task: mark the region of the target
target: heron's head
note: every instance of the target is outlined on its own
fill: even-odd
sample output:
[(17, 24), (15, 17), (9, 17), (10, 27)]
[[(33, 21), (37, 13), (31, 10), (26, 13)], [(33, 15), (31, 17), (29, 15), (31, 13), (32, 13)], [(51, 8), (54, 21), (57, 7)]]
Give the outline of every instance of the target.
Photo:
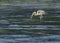
[(32, 13), (33, 15), (37, 13), (35, 12)]
[(45, 15), (47, 13), (43, 10), (39, 10), (38, 9), (37, 14), (40, 14)]

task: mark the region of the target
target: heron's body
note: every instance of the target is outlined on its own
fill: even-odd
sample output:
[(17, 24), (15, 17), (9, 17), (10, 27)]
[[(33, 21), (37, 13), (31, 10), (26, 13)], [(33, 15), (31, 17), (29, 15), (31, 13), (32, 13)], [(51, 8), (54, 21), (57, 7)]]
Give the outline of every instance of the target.
[(46, 14), (44, 10), (38, 10), (37, 12), (33, 12), (31, 16), (32, 19), (34, 15), (35, 16), (39, 16), (41, 20), (43, 18), (43, 14), (44, 16)]

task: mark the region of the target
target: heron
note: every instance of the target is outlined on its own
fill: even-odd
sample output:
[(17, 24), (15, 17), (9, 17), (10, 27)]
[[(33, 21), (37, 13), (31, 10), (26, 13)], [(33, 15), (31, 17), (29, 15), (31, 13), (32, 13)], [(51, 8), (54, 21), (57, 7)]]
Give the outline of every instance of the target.
[(36, 12), (34, 11), (31, 16), (31, 20), (33, 17), (34, 16), (39, 16), (40, 20), (44, 17), (42, 16), (47, 14), (46, 13), (44, 10), (39, 10)]

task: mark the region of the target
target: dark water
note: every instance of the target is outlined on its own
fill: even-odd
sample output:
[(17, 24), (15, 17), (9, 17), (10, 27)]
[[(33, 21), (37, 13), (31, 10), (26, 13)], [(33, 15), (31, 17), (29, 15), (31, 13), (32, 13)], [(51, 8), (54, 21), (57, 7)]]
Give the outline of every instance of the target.
[[(34, 3), (26, 4), (28, 3), (22, 4), (24, 3), (19, 3), (13, 2), (15, 3), (11, 2), (13, 3), (5, 3), (7, 2), (3, 3), (0, 2), (1, 3), (0, 6), (1, 4), (0, 11), (0, 43), (60, 43), (60, 7), (58, 2), (60, 1), (55, 1), (57, 2), (53, 1), (54, 2), (50, 1), (48, 2), (52, 4), (47, 5), (47, 3), (44, 4), (44, 1), (42, 0), (43, 1), (39, 4), (35, 2), (35, 5)], [(39, 17), (33, 17), (33, 19), (30, 18), (30, 17), (32, 13), (33, 12), (39, 10), (39, 9), (44, 10), (48, 13), (48, 14), (44, 16), (44, 18), (40, 20)], [(19, 2), (18, 0), (17, 2)]]
[[(30, 19), (31, 13), (33, 10), (31, 11), (30, 12), (28, 8), (28, 11), (26, 8), (25, 11), (23, 9), (24, 13), (20, 13), (21, 15), (20, 15), (16, 13), (16, 15), (4, 16), (1, 17), (0, 20), (1, 18), (0, 23), (0, 42), (3, 43), (60, 43), (60, 17), (59, 13), (56, 13), (58, 12), (57, 9), (55, 13), (55, 10), (52, 11), (51, 9), (52, 12), (49, 11), (51, 10), (45, 10), (49, 13), (45, 16), (44, 17), (41, 22), (39, 19), (39, 18), (36, 17), (32, 19)], [(27, 12), (28, 12), (28, 13), (27, 14)], [(22, 14), (23, 14), (24, 15), (22, 15)]]

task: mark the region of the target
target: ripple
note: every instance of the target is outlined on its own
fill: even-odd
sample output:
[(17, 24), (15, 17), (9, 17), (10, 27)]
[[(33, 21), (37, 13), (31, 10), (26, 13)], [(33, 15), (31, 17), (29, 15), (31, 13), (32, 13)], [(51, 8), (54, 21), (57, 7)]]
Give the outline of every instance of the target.
[(30, 30), (35, 29), (39, 30), (40, 29), (45, 30), (43, 29), (50, 30), (48, 29), (53, 30), (60, 30), (60, 25), (9, 25), (9, 27), (5, 28), (6, 27), (2, 28), (4, 27), (0, 27), (0, 29), (14, 29), (19, 30), (23, 29)]

